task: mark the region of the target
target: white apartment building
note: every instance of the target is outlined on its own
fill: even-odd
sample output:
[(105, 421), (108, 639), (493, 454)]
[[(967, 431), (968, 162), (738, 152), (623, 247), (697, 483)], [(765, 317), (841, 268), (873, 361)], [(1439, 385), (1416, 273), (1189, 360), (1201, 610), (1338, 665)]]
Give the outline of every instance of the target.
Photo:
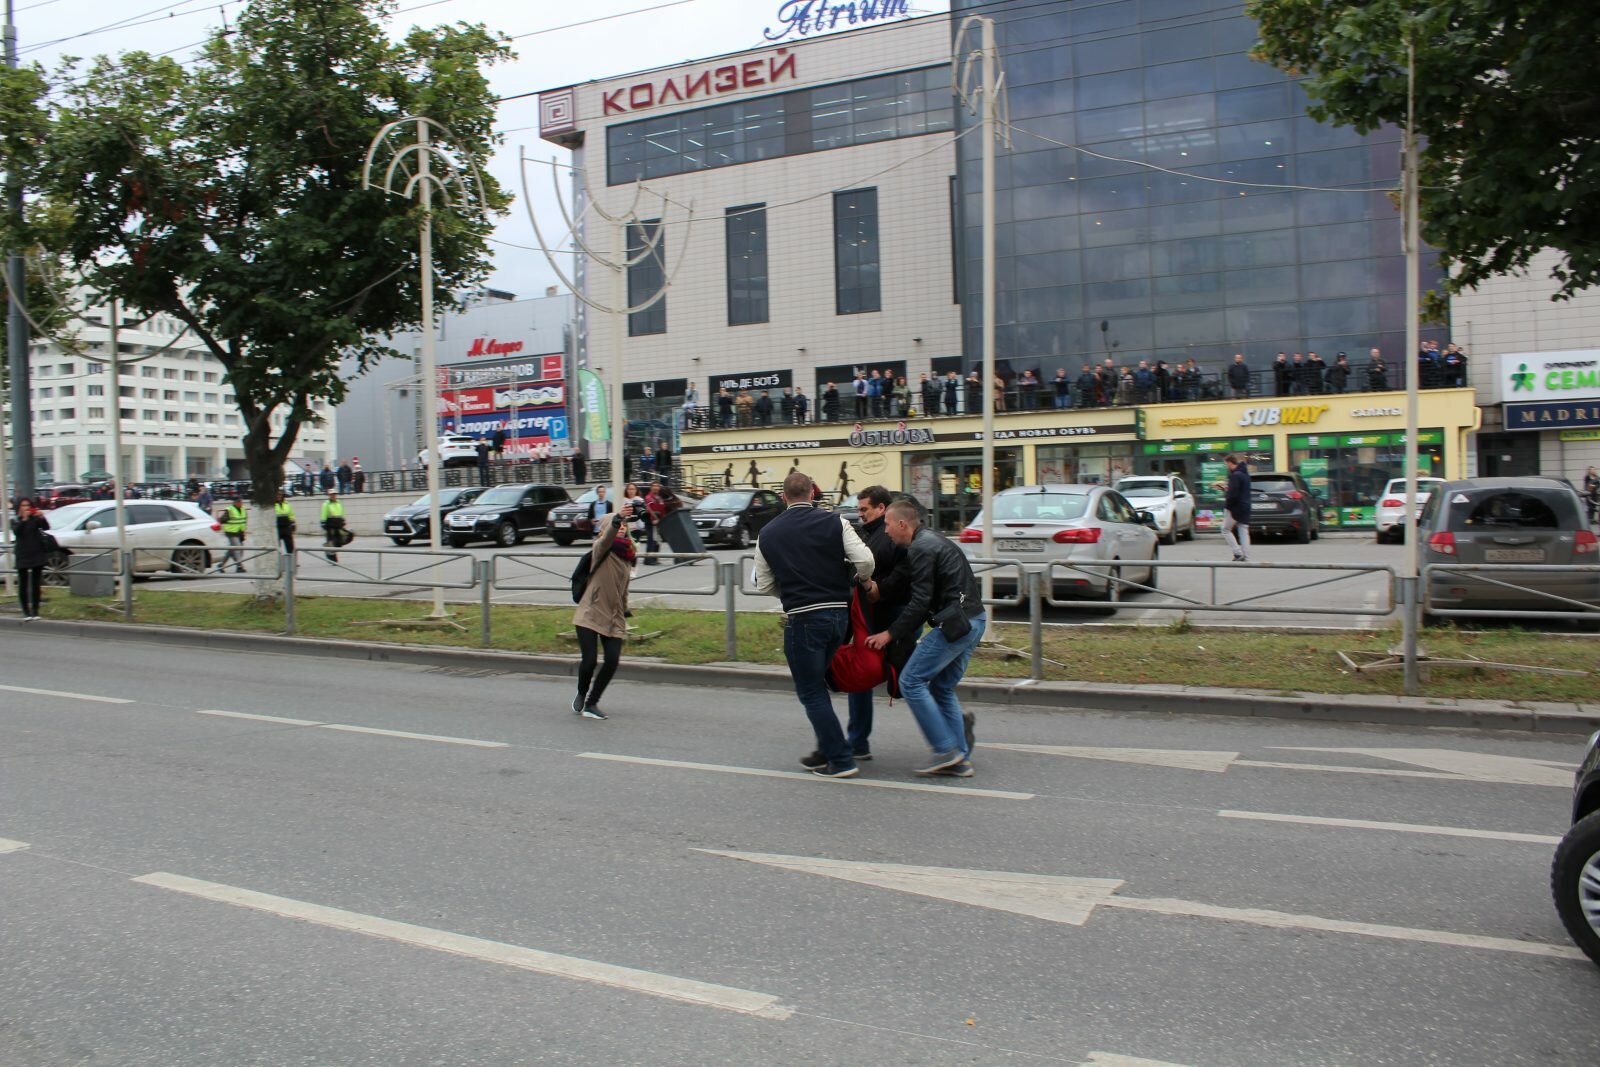
[[(36, 481), (41, 484), (74, 482), (93, 472), (116, 472), (110, 464), (112, 421), (120, 412), (122, 440), (121, 473), (127, 483), (246, 477), (240, 415), (222, 365), (175, 320), (161, 314), (136, 327), (119, 328), (120, 380), (112, 383), (107, 315), (104, 311), (89, 314), (76, 331), (76, 351), (53, 341), (35, 340), (31, 348), (31, 397)], [(324, 423), (301, 427), (293, 456), (322, 461), (329, 459), (334, 417), (331, 408), (318, 404)], [(282, 415), (274, 416), (274, 432), (282, 432)]]
[[(583, 240), (599, 255), (583, 258), (578, 285), (596, 302), (638, 304), (670, 278), (666, 298), (622, 322), (622, 392), (630, 419), (665, 419), (693, 383), (704, 406), (723, 384), (779, 394), (792, 386), (814, 400), (827, 379), (847, 388), (853, 367), (892, 368), (913, 382), (938, 359), (960, 366), (961, 342), (952, 229), (956, 159), (950, 75), (950, 19), (937, 14), (593, 81), (540, 94), (540, 136), (571, 150), (573, 200), (615, 216), (627, 213), (643, 181), (636, 221), (624, 230), (590, 210), (583, 219)], [(614, 315), (581, 307), (576, 359), (611, 388), (616, 384)], [(625, 247), (641, 259), (620, 278), (610, 265)], [(655, 254), (639, 256), (655, 238)]]

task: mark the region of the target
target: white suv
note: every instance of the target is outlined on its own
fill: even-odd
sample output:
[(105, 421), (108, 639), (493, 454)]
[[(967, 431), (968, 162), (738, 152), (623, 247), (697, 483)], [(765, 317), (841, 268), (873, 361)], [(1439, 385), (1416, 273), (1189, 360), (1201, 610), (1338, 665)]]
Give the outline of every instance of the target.
[[(439, 439), (441, 466), (454, 466), (475, 464), (477, 459), (477, 450), (478, 438), (468, 434), (442, 434)], [(418, 463), (425, 468), (428, 464), (428, 451), (424, 449), (418, 453)]]
[(1162, 475), (1124, 477), (1118, 480), (1115, 487), (1134, 508), (1149, 511), (1156, 520), (1156, 529), (1163, 544), (1172, 545), (1180, 536), (1192, 541), (1195, 533), (1195, 501), (1182, 477)]
[[(1388, 481), (1374, 511), (1377, 543), (1384, 543), (1392, 540), (1398, 542), (1404, 540), (1406, 479), (1401, 478)], [(1420, 476), (1417, 480), (1417, 496), (1414, 508), (1419, 515), (1427, 502), (1433, 488), (1444, 483), (1444, 479)]]

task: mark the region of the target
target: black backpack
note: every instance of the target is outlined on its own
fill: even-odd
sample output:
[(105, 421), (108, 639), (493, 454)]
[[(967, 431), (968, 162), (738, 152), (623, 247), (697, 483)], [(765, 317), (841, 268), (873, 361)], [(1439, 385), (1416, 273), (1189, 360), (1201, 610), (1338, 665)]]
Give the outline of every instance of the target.
[(580, 603), (589, 581), (591, 570), (592, 553), (586, 551), (578, 560), (571, 574), (571, 585), (572, 599), (574, 603)]

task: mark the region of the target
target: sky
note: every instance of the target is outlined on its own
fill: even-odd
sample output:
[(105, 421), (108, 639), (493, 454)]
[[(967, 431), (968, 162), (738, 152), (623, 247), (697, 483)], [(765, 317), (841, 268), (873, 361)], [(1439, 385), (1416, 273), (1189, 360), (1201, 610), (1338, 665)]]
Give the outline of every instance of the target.
[[(412, 25), (429, 26), (459, 21), (478, 22), (513, 37), (517, 59), (490, 68), (491, 85), (500, 96), (512, 96), (762, 46), (764, 28), (777, 26), (782, 0), (588, 0), (583, 4), (536, 1), (519, 5), (491, 0), (400, 0), (390, 31), (397, 37)], [(21, 61), (54, 68), (63, 56), (88, 57), (134, 50), (168, 52), (182, 62), (209, 33), (237, 19), (244, 0), (53, 0), (14, 0)], [(517, 201), (497, 226), (489, 286), (532, 297), (559, 283), (540, 251), (510, 246), (538, 244), (521, 193), (518, 161), (523, 147), (533, 159), (568, 158), (567, 152), (537, 136), (537, 96), (502, 103), (499, 127), (506, 137), (489, 170)], [(541, 226), (552, 241), (563, 229), (546, 167), (530, 166), (529, 183)], [(912, 0), (913, 16), (948, 11), (948, 0)]]

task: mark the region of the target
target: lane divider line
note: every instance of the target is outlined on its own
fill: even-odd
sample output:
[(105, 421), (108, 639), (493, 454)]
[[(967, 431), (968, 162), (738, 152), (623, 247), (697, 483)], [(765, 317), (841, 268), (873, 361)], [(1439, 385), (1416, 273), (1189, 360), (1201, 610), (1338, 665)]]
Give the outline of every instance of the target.
[(25, 850), (31, 847), (29, 843), (4, 838), (0, 838), (0, 854), (3, 854)]
[(599, 962), (420, 926), (163, 872), (157, 872), (133, 878), (133, 882), (344, 931), (371, 936), (555, 977), (588, 982), (689, 1004), (774, 1020), (788, 1019), (794, 1012), (772, 995)]
[(319, 721), (301, 719), (212, 709), (196, 709), (197, 714), (266, 722), (288, 725), (309, 726), (320, 726), (324, 724)]
[[(578, 758), (750, 776), (817, 782), (822, 781), (818, 776), (805, 772), (795, 772), (650, 758), (595, 752), (577, 753)], [(951, 796), (965, 796), (1014, 800), (1032, 800), (1037, 794), (976, 788), (944, 786), (911, 782), (884, 781), (857, 777), (852, 779), (839, 779), (829, 780), (841, 785), (925, 792)]]
[(0, 690), (32, 695), (46, 696), (92, 702), (122, 705), (131, 704), (137, 702), (131, 699), (109, 697), (65, 691), (53, 690), (7, 685), (0, 685)]
[(1558, 836), (1519, 832), (1486, 830), (1425, 824), (1415, 824), (1234, 810), (1218, 810), (1217, 815), (1223, 818), (1341, 828), (1372, 830), (1550, 845), (1558, 845), (1562, 838)]
[(344, 732), (487, 748), (510, 748), (509, 743), (403, 731), (260, 714), (211, 709), (197, 710), (198, 714), (272, 723), (325, 729)]
[(1462, 775), (1443, 772), (1410, 770), (1292, 762), (1239, 759), (1232, 762), (1232, 766), (1287, 770), (1353, 774), (1466, 782), (1480, 781)]

